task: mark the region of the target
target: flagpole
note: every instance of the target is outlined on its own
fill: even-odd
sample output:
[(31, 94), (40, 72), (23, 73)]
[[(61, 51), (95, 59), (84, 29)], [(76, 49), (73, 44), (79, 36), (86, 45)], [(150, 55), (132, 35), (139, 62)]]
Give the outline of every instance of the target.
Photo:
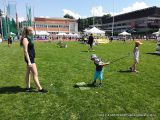
[(3, 22), (2, 24), (3, 20), (2, 22), (3, 17), (3, 13), (0, 8), (0, 12), (1, 16), (0, 15), (1, 23), (1, 37), (3, 40)]
[(114, 34), (114, 0), (113, 1), (113, 15), (112, 28), (112, 38)]
[(17, 29), (17, 34), (19, 38), (19, 23), (17, 10), (17, 1), (16, 4), (16, 17)]
[(33, 25), (34, 23), (33, 27), (34, 25), (35, 37), (36, 35), (36, 24), (34, 11), (34, 5), (33, 7)]
[(3, 35), (4, 39), (7, 39), (8, 35), (7, 34), (7, 19), (6, 21), (7, 15), (7, 6), (6, 8), (8, 1), (7, 0), (3, 0), (4, 12), (4, 26), (3, 27), (4, 31), (3, 29), (4, 34)]

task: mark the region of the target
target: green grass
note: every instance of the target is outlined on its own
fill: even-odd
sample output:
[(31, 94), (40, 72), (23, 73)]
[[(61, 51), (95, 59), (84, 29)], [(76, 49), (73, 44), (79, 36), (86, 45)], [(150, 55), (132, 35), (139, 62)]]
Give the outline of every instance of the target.
[[(138, 66), (139, 73), (135, 73), (119, 72), (120, 70), (124, 71), (128, 69), (133, 62), (132, 55), (129, 57), (112, 64), (104, 69), (104, 74), (103, 87), (97, 87), (82, 91), (80, 89), (72, 87), (78, 82), (82, 82), (91, 83), (95, 68), (93, 63), (90, 59), (90, 54), (95, 53), (105, 61), (110, 61), (126, 55), (130, 52), (132, 54), (134, 43), (131, 41), (126, 43), (113, 41), (113, 43), (105, 45), (94, 46), (95, 52), (86, 52), (89, 46), (74, 42), (67, 42), (68, 48), (58, 48), (55, 43), (35, 43), (36, 51), (36, 61), (38, 69), (39, 77), (42, 86), (50, 92), (45, 94), (22, 92), (25, 87), (24, 78), (26, 65), (23, 58), (23, 50), (19, 47), (19, 43), (13, 43), (12, 47), (8, 48), (6, 43), (0, 44), (0, 116), (0, 120), (77, 120), (103, 120), (101, 119), (110, 120), (159, 120), (160, 118), (160, 56), (145, 53), (155, 53), (156, 45), (155, 41), (149, 41), (143, 42), (143, 44), (140, 48), (140, 63)], [(154, 116), (134, 117), (121, 117), (117, 114), (123, 115), (127, 114), (144, 115), (148, 115), (152, 114)], [(31, 86), (36, 88), (32, 79)]]

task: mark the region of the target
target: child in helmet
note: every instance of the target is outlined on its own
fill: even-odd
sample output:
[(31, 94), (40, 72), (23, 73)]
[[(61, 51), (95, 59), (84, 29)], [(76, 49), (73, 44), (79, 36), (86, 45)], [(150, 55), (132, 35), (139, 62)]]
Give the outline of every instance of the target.
[(96, 81), (98, 77), (100, 78), (100, 82), (99, 85), (101, 86), (102, 85), (103, 75), (103, 67), (110, 64), (108, 63), (110, 62), (106, 63), (102, 62), (102, 60), (98, 58), (97, 58), (96, 54), (92, 54), (91, 56), (91, 60), (95, 62), (94, 63), (96, 67), (96, 68), (94, 76), (94, 81), (92, 83), (94, 86), (96, 83)]

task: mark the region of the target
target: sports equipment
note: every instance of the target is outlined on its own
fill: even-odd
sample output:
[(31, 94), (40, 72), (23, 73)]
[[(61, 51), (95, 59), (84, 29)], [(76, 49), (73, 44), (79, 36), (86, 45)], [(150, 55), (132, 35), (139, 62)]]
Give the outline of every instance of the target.
[(128, 53), (128, 54), (124, 56), (117, 59), (111, 61), (110, 64), (112, 64), (118, 61), (128, 57), (130, 56), (130, 53)]

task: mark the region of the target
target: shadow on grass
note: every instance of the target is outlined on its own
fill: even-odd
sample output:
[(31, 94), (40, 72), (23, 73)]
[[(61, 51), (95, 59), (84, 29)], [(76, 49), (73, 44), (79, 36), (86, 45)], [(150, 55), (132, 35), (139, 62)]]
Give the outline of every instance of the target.
[(96, 87), (96, 86), (90, 83), (83, 85), (76, 85), (76, 84), (73, 86), (74, 88), (85, 87), (93, 88)]
[(132, 71), (130, 70), (121, 70), (117, 72), (124, 73), (132, 73)]
[[(8, 87), (1, 87), (0, 90), (0, 94), (14, 94), (24, 92), (26, 92), (26, 89), (24, 88), (19, 87), (21, 86), (10, 86)], [(38, 92), (33, 90), (35, 89), (33, 89), (32, 87), (30, 92)]]
[(87, 51), (80, 51), (83, 52), (87, 52), (87, 53), (91, 52), (95, 52), (95, 50), (90, 51), (86, 50)]
[(148, 54), (153, 55), (160, 56), (160, 54), (154, 53), (145, 53)]
[(26, 89), (24, 88), (19, 87), (21, 86), (8, 86), (10, 87), (6, 86), (8, 87), (1, 87), (0, 90), (0, 94), (15, 94), (21, 92), (25, 92)]
[(88, 50), (84, 51), (80, 51), (83, 52), (87, 52), (88, 54)]

